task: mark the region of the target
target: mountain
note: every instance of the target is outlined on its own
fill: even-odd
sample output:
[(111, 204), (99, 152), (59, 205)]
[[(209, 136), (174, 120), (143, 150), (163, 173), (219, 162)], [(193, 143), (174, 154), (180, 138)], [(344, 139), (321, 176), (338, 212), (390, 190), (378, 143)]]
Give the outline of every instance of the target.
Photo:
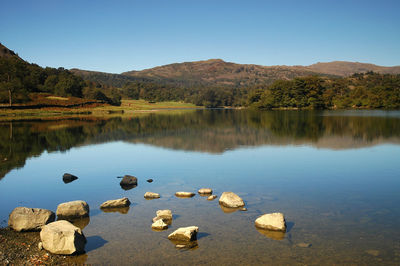
[(22, 60), (15, 52), (9, 49), (1, 43), (0, 44), (0, 58), (10, 58), (14, 57)]
[(153, 80), (159, 82), (186, 87), (201, 86), (215, 86), (238, 87), (250, 86), (260, 84), (270, 84), (279, 79), (289, 80), (301, 76), (313, 75), (317, 73), (302, 66), (265, 66), (249, 64), (238, 64), (224, 61), (220, 59), (210, 59), (210, 60), (170, 64), (140, 71), (128, 71), (121, 74), (125, 76), (148, 78)]
[(340, 76), (344, 77), (349, 76), (355, 73), (363, 73), (371, 71), (378, 73), (385, 74), (400, 74), (400, 66), (388, 67), (365, 63), (354, 62), (338, 61), (334, 61), (332, 62), (327, 62), (323, 63), (319, 62), (315, 64), (305, 67), (308, 69), (315, 72), (320, 73)]

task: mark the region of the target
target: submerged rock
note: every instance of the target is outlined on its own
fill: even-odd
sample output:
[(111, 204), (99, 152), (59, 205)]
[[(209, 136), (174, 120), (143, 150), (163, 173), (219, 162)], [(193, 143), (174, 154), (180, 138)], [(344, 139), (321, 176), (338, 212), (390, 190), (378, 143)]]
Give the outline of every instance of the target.
[(271, 239), (276, 240), (283, 240), (285, 237), (285, 232), (281, 231), (276, 231), (264, 229), (258, 228), (256, 226), (257, 231), (261, 234)]
[(72, 255), (70, 254), (80, 253), (84, 252), (85, 245), (86, 243), (86, 239), (80, 228), (75, 226), (69, 222), (64, 220), (54, 222), (44, 225), (40, 233), (40, 237), (42, 244), (43, 248), (55, 254)]
[(224, 206), (229, 208), (233, 208), (242, 207), (245, 205), (244, 202), (239, 196), (232, 192), (223, 192), (219, 200), (219, 203)]
[(211, 201), (217, 198), (217, 195), (212, 195), (208, 196), (207, 200)]
[(160, 198), (160, 194), (151, 192), (147, 192), (144, 194), (144, 198), (147, 199), (153, 199)]
[(101, 204), (100, 208), (102, 209), (109, 208), (122, 208), (130, 206), (131, 203), (127, 197), (122, 198), (113, 200), (109, 200)]
[(164, 223), (164, 222), (161, 218), (157, 220), (152, 224), (152, 229), (157, 230), (163, 230), (168, 228), (168, 224)]
[(59, 220), (64, 219), (66, 220), (80, 218), (89, 216), (89, 206), (86, 202), (81, 200), (76, 200), (78, 201), (74, 201), (62, 203), (58, 205), (56, 213)]
[(120, 183), (121, 188), (125, 189), (123, 190), (128, 190), (133, 188), (137, 186), (137, 178), (133, 176), (127, 175), (125, 175), (122, 179)]
[(78, 179), (78, 177), (74, 175), (68, 173), (64, 173), (63, 178), (63, 182), (65, 183), (69, 183), (77, 179)]
[(210, 188), (202, 188), (198, 190), (199, 195), (200, 194), (204, 194), (202, 195), (207, 194), (212, 194), (212, 189)]
[(197, 235), (199, 228), (196, 226), (191, 226), (187, 227), (183, 227), (179, 228), (169, 235), (168, 234), (168, 239), (176, 241), (192, 241), (197, 239)]
[(54, 212), (45, 209), (33, 208), (21, 207), (17, 207), (10, 213), (8, 223), (9, 227), (17, 231), (37, 231), (41, 229), (45, 225), (55, 220), (55, 216)]
[(195, 239), (195, 241), (191, 241), (183, 243), (184, 242), (174, 241), (170, 241), (174, 243), (176, 248), (179, 249), (194, 249), (198, 247), (198, 243)]
[(153, 179), (148, 179), (146, 180), (148, 183), (152, 183), (153, 181)]
[(128, 207), (124, 207), (112, 208), (102, 208), (101, 210), (105, 213), (113, 213), (117, 212), (121, 214), (127, 214), (129, 212), (130, 208), (129, 205)]
[(296, 246), (303, 248), (308, 248), (312, 246), (310, 243), (306, 243), (302, 242), (303, 243), (298, 243)]
[(284, 217), (285, 216), (281, 213), (271, 213), (269, 214), (265, 214), (261, 216), (255, 220), (255, 226), (262, 229), (272, 230), (277, 231), (281, 231), (285, 232), (286, 230), (286, 225)]
[(195, 193), (191, 192), (177, 192), (176, 191), (175, 196), (185, 198), (187, 198), (195, 196)]

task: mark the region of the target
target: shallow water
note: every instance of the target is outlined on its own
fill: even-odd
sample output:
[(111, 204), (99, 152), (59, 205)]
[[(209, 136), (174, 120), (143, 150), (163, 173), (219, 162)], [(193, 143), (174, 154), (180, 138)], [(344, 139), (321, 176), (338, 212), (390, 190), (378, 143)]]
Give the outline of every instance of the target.
[[(47, 208), (55, 211), (59, 203), (80, 199), (87, 201), (91, 207), (90, 221), (83, 230), (88, 240), (86, 254), (69, 258), (70, 262), (97, 264), (267, 264), (400, 264), (400, 233), (397, 228), (400, 221), (400, 145), (400, 116), (398, 112), (292, 112), (257, 112), (225, 110), (186, 111), (178, 114), (153, 114), (141, 117), (102, 119), (79, 119), (12, 122), (0, 123), (1, 148), (0, 211), (1, 226), (6, 226), (9, 212), (17, 206)], [(176, 191), (196, 191), (202, 187), (211, 187), (218, 196), (224, 191), (233, 191), (244, 199), (248, 211), (227, 212), (219, 206), (218, 199), (211, 201), (198, 195), (185, 199), (174, 197)], [(263, 213), (284, 212), (288, 228), (285, 234), (258, 231), (254, 226), (254, 220)], [(177, 228), (192, 225), (199, 226), (197, 245), (190, 249), (178, 249), (166, 236)], [(158, 209), (171, 209), (175, 216), (169, 230), (157, 232), (151, 230), (151, 220)], [(134, 203), (122, 212), (102, 212), (98, 207), (103, 201), (126, 196)], [(120, 189), (118, 175), (131, 174), (138, 177), (140, 185), (130, 190)], [(67, 184), (62, 181), (62, 175), (65, 171), (77, 175), (79, 179)], [(146, 200), (142, 197), (146, 191), (161, 193), (161, 199)], [(308, 248), (297, 246), (301, 243), (312, 244)], [(147, 178), (155, 179), (153, 183), (146, 183)]]

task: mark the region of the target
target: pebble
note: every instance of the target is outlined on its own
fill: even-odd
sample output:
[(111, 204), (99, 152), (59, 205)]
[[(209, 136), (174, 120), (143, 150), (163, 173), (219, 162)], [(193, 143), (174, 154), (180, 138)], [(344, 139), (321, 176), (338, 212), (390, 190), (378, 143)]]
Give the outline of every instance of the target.
[(153, 182), (153, 179), (148, 179), (147, 182), (149, 183)]
[(310, 243), (306, 243), (302, 242), (303, 243), (298, 243), (297, 246), (303, 248), (308, 248), (312, 246)]

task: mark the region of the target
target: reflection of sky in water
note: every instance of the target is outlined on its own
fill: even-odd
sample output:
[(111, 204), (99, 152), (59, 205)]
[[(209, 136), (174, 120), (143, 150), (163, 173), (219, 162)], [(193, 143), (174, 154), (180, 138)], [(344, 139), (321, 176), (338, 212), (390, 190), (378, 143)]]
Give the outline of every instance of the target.
[[(393, 262), (400, 257), (395, 254), (393, 243), (400, 238), (396, 228), (400, 220), (400, 197), (398, 190), (400, 183), (400, 148), (396, 145), (381, 145), (368, 148), (340, 150), (319, 149), (307, 146), (298, 146), (242, 148), (218, 154), (178, 151), (140, 144), (113, 143), (73, 148), (67, 152), (45, 153), (38, 157), (29, 159), (23, 168), (11, 171), (0, 181), (0, 220), (7, 220), (9, 212), (16, 206), (40, 207), (55, 210), (59, 203), (79, 199), (86, 200), (91, 208), (90, 224), (83, 230), (89, 238), (87, 263), (158, 263), (154, 258), (162, 258), (167, 263), (189, 262), (205, 256), (221, 263), (240, 263), (232, 258), (233, 251), (250, 263), (267, 263), (274, 259), (282, 264), (294, 262), (292, 256), (296, 256), (297, 262), (308, 263), (317, 261), (343, 263), (349, 260), (356, 263), (367, 262), (370, 255), (365, 256), (365, 250), (380, 250), (380, 258), (387, 262)], [(195, 191), (202, 187), (211, 187), (218, 196), (224, 191), (233, 191), (242, 196), (248, 208), (247, 212), (224, 213), (218, 206), (218, 200), (208, 202), (205, 198), (197, 196), (191, 199), (179, 199), (174, 196), (175, 191)], [(290, 232), (278, 237), (258, 232), (254, 227), (254, 220), (262, 213), (282, 210), (291, 226)], [(178, 250), (165, 238), (174, 228), (197, 224), (204, 236), (198, 240), (199, 247), (188, 254)], [(171, 208), (176, 216), (170, 229), (164, 232), (153, 232), (150, 228), (156, 209)], [(101, 212), (98, 208), (102, 201), (127, 196), (133, 203), (127, 214)], [(131, 173), (139, 178), (139, 187), (126, 191), (120, 189), (118, 176)], [(79, 179), (68, 184), (63, 183), (62, 176), (65, 171), (77, 175)], [(147, 201), (142, 197), (146, 191), (161, 193), (161, 199)], [(295, 245), (300, 242), (312, 242), (313, 256)], [(123, 252), (142, 252), (148, 255), (128, 255)], [(264, 256), (266, 247), (276, 256)], [(155, 181), (150, 184), (144, 181), (152, 177)], [(282, 253), (277, 258), (280, 249)]]
[[(209, 263), (217, 265), (224, 264), (400, 264), (400, 233), (397, 228), (400, 221), (400, 197), (398, 190), (400, 183), (400, 149), (399, 142), (397, 112), (376, 111), (354, 112), (249, 112), (220, 110), (193, 112), (180, 116), (146, 116), (136, 120), (83, 121), (64, 121), (69, 127), (54, 131), (47, 129), (58, 122), (2, 124), (0, 135), (8, 139), (11, 132), (12, 141), (0, 147), (3, 157), (10, 156), (4, 178), (0, 179), (0, 226), (6, 226), (8, 215), (15, 206), (47, 208), (55, 211), (58, 203), (79, 199), (86, 200), (90, 206), (90, 222), (83, 230), (88, 239), (87, 253), (77, 259), (69, 258), (71, 263), (128, 264), (194, 264)], [(234, 191), (244, 199), (248, 211), (226, 212), (219, 207), (218, 200), (210, 201), (197, 195), (189, 199), (180, 199), (174, 196), (175, 191), (196, 191), (202, 187), (211, 187), (218, 196), (224, 191)], [(201, 227), (196, 249), (178, 250), (166, 237), (177, 227), (195, 225)], [(285, 235), (255, 230), (254, 220), (263, 213), (281, 211), (286, 215), (288, 231)], [(174, 217), (171, 227), (163, 232), (151, 231), (151, 220), (158, 209), (172, 209)], [(132, 203), (129, 209), (119, 212), (102, 212), (98, 207), (103, 201), (127, 196)], [(139, 177), (139, 186), (129, 190), (122, 190), (117, 177), (129, 174)], [(146, 191), (161, 193), (161, 199), (147, 201), (142, 197)], [(62, 175), (67, 172), (76, 175), (80, 178), (66, 185), (62, 180)], [(22, 168), (10, 170), (24, 160), (27, 164)], [(67, 149), (66, 152), (46, 152), (45, 150)], [(311, 244), (310, 248), (297, 247), (299, 243)], [(23, 138), (27, 132), (32, 132), (31, 138)], [(147, 178), (155, 179), (152, 184), (145, 182)], [(89, 144), (113, 141), (105, 144)]]

